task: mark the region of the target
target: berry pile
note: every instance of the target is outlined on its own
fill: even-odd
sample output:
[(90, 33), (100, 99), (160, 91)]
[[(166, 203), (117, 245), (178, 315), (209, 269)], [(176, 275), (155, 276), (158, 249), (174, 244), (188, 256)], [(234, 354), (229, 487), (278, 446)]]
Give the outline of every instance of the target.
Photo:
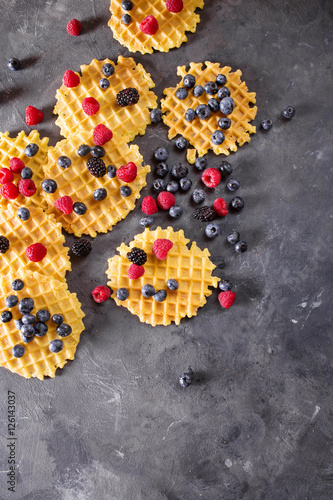
[[(16, 199), (20, 194), (23, 196), (28, 198), (32, 196), (36, 193), (36, 186), (34, 180), (32, 179), (33, 175), (33, 171), (30, 167), (26, 167), (24, 161), (20, 158), (16, 157), (12, 157), (9, 162), (9, 169), (5, 167), (0, 169), (0, 195), (4, 198), (10, 200)], [(32, 157), (36, 155), (39, 149), (38, 145), (32, 143), (27, 145), (24, 151), (25, 156)], [(20, 177), (15, 185), (15, 176)]]

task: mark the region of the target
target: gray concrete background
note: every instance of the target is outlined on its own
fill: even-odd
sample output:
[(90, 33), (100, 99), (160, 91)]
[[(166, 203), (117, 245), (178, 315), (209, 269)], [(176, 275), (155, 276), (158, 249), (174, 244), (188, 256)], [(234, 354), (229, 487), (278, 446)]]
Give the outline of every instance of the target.
[[(74, 360), (49, 381), (25, 380), (1, 368), (0, 406), (0, 498), (4, 500), (259, 500), (327, 500), (333, 498), (332, 395), (332, 183), (332, 66), (333, 4), (323, 0), (227, 0), (206, 3), (197, 32), (180, 48), (165, 54), (133, 55), (152, 74), (159, 99), (164, 87), (177, 84), (176, 66), (193, 61), (216, 61), (241, 69), (250, 90), (257, 92), (258, 114), (254, 124), (269, 116), (275, 124), (268, 134), (259, 130), (250, 142), (230, 157), (246, 206), (240, 214), (228, 216), (223, 223), (223, 235), (212, 242), (205, 239), (202, 224), (192, 221), (189, 195), (176, 195), (184, 207), (184, 216), (176, 222), (161, 213), (156, 220), (164, 227), (171, 223), (211, 251), (217, 275), (233, 281), (238, 302), (226, 312), (220, 308), (215, 291), (197, 316), (176, 326), (151, 328), (111, 301), (97, 306), (89, 295), (95, 285), (105, 283), (106, 262), (123, 239), (128, 243), (138, 231), (141, 211), (137, 208), (109, 234), (96, 237), (90, 257), (73, 261), (73, 271), (67, 276), (71, 291), (77, 292), (86, 314), (86, 328)], [(24, 115), (27, 104), (42, 108), (46, 118), (37, 128), (54, 143), (60, 138), (52, 113), (55, 93), (67, 68), (77, 70), (93, 58), (116, 58), (118, 54), (132, 55), (114, 40), (107, 24), (109, 18), (108, 1), (71, 0), (12, 0), (1, 4), (0, 130), (15, 133), (25, 127)], [(16, 493), (7, 492), (7, 390), (16, 393), (18, 475)], [(146, 161), (150, 163), (153, 147), (169, 145), (171, 162), (185, 159), (167, 140), (167, 129), (160, 123), (136, 141)], [(239, 257), (225, 244), (225, 236), (235, 227), (249, 244), (249, 251)], [(191, 364), (199, 380), (185, 391), (177, 384), (178, 375)], [(78, 38), (69, 37), (64, 30), (68, 21), (75, 16), (83, 21), (84, 31)], [(23, 71), (12, 73), (6, 67), (7, 60), (14, 55), (26, 63)], [(296, 106), (296, 117), (290, 122), (281, 121), (280, 112), (285, 105)], [(194, 185), (200, 185), (200, 174), (193, 170), (190, 175)], [(222, 184), (217, 194), (230, 198)], [(219, 159), (210, 155), (210, 166), (217, 166)], [(143, 194), (150, 193), (153, 173)], [(75, 238), (67, 236), (68, 245)]]

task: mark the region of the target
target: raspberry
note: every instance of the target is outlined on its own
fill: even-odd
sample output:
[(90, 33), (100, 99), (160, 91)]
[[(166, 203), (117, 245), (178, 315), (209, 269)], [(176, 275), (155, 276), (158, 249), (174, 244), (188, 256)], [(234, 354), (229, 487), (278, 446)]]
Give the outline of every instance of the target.
[(95, 127), (93, 134), (93, 140), (95, 145), (97, 145), (101, 146), (112, 139), (113, 135), (112, 131), (102, 124), (100, 124)]
[(103, 177), (106, 173), (107, 172), (106, 167), (104, 162), (101, 158), (91, 157), (87, 162), (87, 168), (92, 175), (96, 177)]
[(32, 106), (28, 106), (26, 109), (26, 118), (25, 120), (27, 125), (31, 126), (39, 123), (43, 120), (44, 116), (43, 112), (36, 108)]
[(95, 302), (100, 303), (105, 301), (110, 297), (111, 293), (111, 289), (107, 286), (97, 286), (92, 292), (93, 300), (94, 298)]
[(4, 236), (1, 235), (0, 238), (0, 254), (2, 254), (6, 253), (10, 246), (9, 239)]
[(128, 271), (128, 275), (129, 279), (134, 280), (135, 280), (143, 276), (145, 271), (143, 266), (137, 265), (133, 263), (132, 263), (129, 268)]
[(159, 27), (158, 23), (155, 17), (151, 15), (149, 15), (140, 23), (139, 27), (142, 32), (148, 35), (153, 35), (158, 31)]
[(221, 179), (221, 174), (219, 170), (215, 168), (207, 168), (203, 173), (201, 179), (204, 184), (208, 187), (213, 188), (217, 187)]
[(18, 182), (17, 186), (19, 191), (23, 196), (30, 197), (34, 195), (36, 191), (36, 187), (34, 181), (31, 179), (20, 179)]
[(181, 0), (166, 0), (166, 8), (169, 12), (176, 13), (181, 12), (183, 9), (183, 1)]
[(158, 209), (157, 204), (155, 200), (152, 196), (145, 196), (142, 201), (141, 209), (144, 214), (148, 215), (152, 215), (157, 212), (158, 212)]
[(127, 183), (131, 182), (136, 178), (137, 174), (137, 168), (135, 164), (136, 163), (130, 162), (128, 164), (121, 167), (117, 170), (116, 174), (119, 179)]
[(173, 246), (173, 242), (167, 239), (158, 239), (154, 241), (153, 245), (152, 250), (155, 256), (160, 260), (165, 260), (167, 257), (168, 252)]
[(122, 90), (117, 94), (116, 98), (117, 104), (123, 107), (127, 106), (131, 106), (135, 104), (139, 101), (139, 94), (136, 88), (132, 88), (130, 87)]
[(231, 291), (223, 291), (218, 295), (218, 299), (222, 307), (226, 309), (232, 306), (235, 300), (236, 296), (235, 292)]
[(222, 198), (217, 198), (214, 202), (213, 204), (213, 208), (218, 215), (222, 217), (226, 216), (228, 214), (227, 205), (226, 201)]
[(29, 260), (33, 262), (38, 262), (42, 260), (46, 255), (47, 254), (47, 250), (45, 246), (41, 243), (37, 243), (30, 245), (26, 250), (26, 255)]
[(144, 250), (137, 247), (133, 247), (130, 252), (127, 253), (127, 257), (129, 261), (136, 265), (141, 266), (147, 261), (147, 255), (145, 251)]
[(82, 28), (82, 24), (79, 20), (75, 19), (72, 19), (72, 20), (68, 22), (66, 29), (68, 34), (69, 34), (72, 36), (78, 36), (80, 33)]
[(211, 221), (216, 217), (216, 213), (211, 207), (207, 206), (203, 206), (194, 210), (192, 214), (194, 218), (199, 220), (202, 222), (207, 222)]
[(4, 198), (9, 199), (15, 199), (19, 195), (19, 191), (16, 185), (10, 182), (10, 183), (3, 184), (0, 188), (0, 193)]
[(87, 97), (83, 99), (82, 104), (82, 108), (86, 115), (91, 116), (97, 113), (100, 107), (99, 103), (98, 102), (95, 98), (91, 97)]
[(72, 213), (73, 209), (73, 203), (72, 199), (68, 196), (64, 196), (56, 200), (54, 205), (57, 209), (61, 211), (65, 214), (69, 214)]
[(19, 158), (15, 157), (14, 157), (10, 159), (9, 166), (10, 170), (14, 173), (21, 173), (21, 172), (25, 166), (24, 162)]
[(0, 184), (3, 184), (8, 183), (13, 181), (14, 177), (12, 171), (7, 168), (4, 167), (0, 169)]
[(170, 192), (166, 191), (162, 191), (162, 192), (158, 194), (157, 201), (158, 206), (163, 210), (168, 210), (173, 206), (175, 205), (176, 201), (175, 196)]
[(71, 88), (76, 87), (78, 86), (80, 82), (80, 78), (77, 74), (70, 70), (66, 70), (63, 77), (63, 82), (66, 87)]

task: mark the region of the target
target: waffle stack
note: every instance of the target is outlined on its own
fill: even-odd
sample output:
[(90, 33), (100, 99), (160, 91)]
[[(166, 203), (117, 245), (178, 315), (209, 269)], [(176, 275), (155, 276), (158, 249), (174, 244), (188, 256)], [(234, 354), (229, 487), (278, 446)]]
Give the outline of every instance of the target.
[[(153, 325), (168, 325), (172, 322), (179, 324), (182, 318), (186, 316), (191, 317), (197, 314), (197, 310), (206, 303), (206, 299), (212, 292), (209, 287), (216, 287), (220, 278), (212, 276), (212, 271), (216, 267), (209, 259), (210, 255), (208, 249), (200, 250), (194, 241), (190, 248), (186, 247), (190, 240), (186, 239), (182, 230), (174, 231), (171, 226), (164, 230), (159, 227), (153, 231), (147, 229), (142, 233), (135, 236), (133, 241), (128, 245), (122, 243), (118, 250), (119, 254), (109, 259), (107, 274), (109, 280), (108, 284), (113, 290), (112, 296), (117, 304), (126, 307), (129, 311), (138, 316), (140, 321)], [(126, 255), (134, 246), (144, 250), (147, 255), (147, 261), (144, 265), (145, 273), (141, 278), (134, 280), (128, 279), (128, 271), (130, 263)], [(170, 239), (174, 245), (168, 253), (166, 260), (158, 260), (153, 253), (152, 248), (155, 239)], [(161, 290), (167, 290), (167, 296), (165, 302), (157, 302), (151, 297), (146, 299), (141, 292), (141, 288), (146, 284), (153, 285), (156, 291)], [(126, 288), (130, 294), (126, 300), (120, 301), (117, 297), (117, 291), (121, 288)], [(178, 290), (172, 291), (167, 289), (166, 283), (167, 279), (175, 279), (179, 285)]]

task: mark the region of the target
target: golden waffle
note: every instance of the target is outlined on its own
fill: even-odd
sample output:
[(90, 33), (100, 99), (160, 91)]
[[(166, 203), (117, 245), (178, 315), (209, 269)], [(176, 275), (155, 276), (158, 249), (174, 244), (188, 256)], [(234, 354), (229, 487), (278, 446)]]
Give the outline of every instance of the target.
[[(33, 174), (32, 178), (37, 188), (36, 193), (30, 197), (25, 197), (21, 194), (14, 200), (7, 200), (1, 197), (6, 203), (17, 202), (22, 205), (28, 206), (34, 204), (38, 206), (42, 206), (44, 200), (38, 194), (40, 184), (43, 177), (43, 165), (46, 161), (48, 148), (48, 138), (40, 138), (38, 131), (32, 130), (27, 137), (24, 131), (22, 131), (14, 138), (9, 137), (9, 132), (4, 133), (0, 133), (0, 168), (5, 167), (9, 169), (9, 163), (12, 157), (18, 157), (24, 162), (25, 166), (31, 168)], [(36, 155), (32, 157), (25, 156), (24, 149), (30, 142), (38, 145), (39, 149)], [(20, 174), (14, 174), (14, 183), (17, 184), (17, 181), (21, 179)]]
[[(65, 239), (61, 231), (61, 224), (56, 222), (53, 215), (48, 215), (44, 212), (39, 207), (29, 206), (30, 218), (26, 221), (22, 221), (17, 215), (17, 211), (20, 206), (16, 203), (11, 203), (6, 206), (3, 202), (0, 202), (0, 235), (6, 236), (9, 240), (10, 246), (5, 254), (1, 254), (0, 263), (0, 271), (2, 276), (11, 271), (15, 273), (18, 270), (24, 268), (26, 271), (31, 273), (36, 271), (47, 276), (52, 276), (57, 279), (63, 280), (65, 276), (66, 271), (71, 270), (71, 265), (68, 254), (69, 249), (64, 246)], [(35, 243), (41, 243), (47, 248), (47, 255), (39, 262), (32, 262), (26, 256), (25, 252), (26, 248)]]
[[(129, 13), (132, 20), (130, 24), (126, 25), (120, 19), (125, 12), (121, 7), (121, 0), (111, 0), (110, 10), (112, 14), (109, 25), (113, 32), (114, 38), (118, 40), (122, 45), (128, 48), (131, 52), (152, 53), (154, 49), (164, 52), (168, 52), (172, 48), (179, 47), (182, 43), (187, 41), (187, 37), (185, 33), (189, 31), (194, 33), (196, 29), (196, 25), (200, 22), (200, 16), (194, 12), (198, 8), (203, 8), (204, 4), (204, 0), (184, 0), (184, 7), (182, 11), (178, 13), (172, 13), (167, 11), (165, 4), (165, 0), (157, 0), (150, 2), (143, 0), (135, 1), (133, 9)], [(142, 32), (139, 27), (142, 20), (149, 15), (153, 16), (158, 20), (159, 28), (155, 35), (147, 35)]]
[[(112, 130), (113, 134), (124, 138), (126, 143), (132, 141), (137, 134), (143, 135), (147, 125), (151, 123), (149, 110), (157, 107), (157, 97), (150, 89), (155, 86), (150, 76), (144, 69), (141, 64), (136, 64), (132, 58), (126, 58), (119, 56), (116, 64), (108, 59), (101, 61), (95, 59), (88, 65), (81, 65), (81, 71), (80, 84), (74, 88), (67, 88), (64, 84), (57, 91), (56, 95), (57, 103), (54, 109), (54, 113), (59, 115), (56, 121), (61, 130), (61, 134), (65, 137), (69, 137), (77, 131), (87, 131), (92, 133), (97, 124), (103, 124)], [(117, 104), (116, 99), (117, 94), (122, 90), (130, 87), (137, 88), (140, 97), (137, 104), (130, 106), (122, 107)], [(82, 108), (82, 100), (87, 97), (93, 97), (99, 102), (100, 108), (96, 114), (91, 116), (86, 115)], [(114, 74), (107, 78), (110, 83), (109, 87), (104, 90), (99, 87), (99, 80), (106, 77), (101, 70), (105, 63), (111, 63), (115, 68)]]
[[(10, 295), (17, 295), (19, 300), (25, 297), (31, 297), (34, 301), (34, 310), (30, 313), (35, 315), (39, 309), (47, 309), (51, 315), (51, 319), (54, 314), (62, 314), (65, 322), (71, 326), (72, 332), (69, 336), (61, 338), (56, 333), (56, 324), (50, 319), (47, 323), (49, 329), (44, 337), (35, 337), (30, 343), (24, 343), (14, 321), (22, 317), (16, 306), (11, 309), (14, 318), (8, 323), (0, 323), (0, 365), (26, 378), (36, 377), (42, 380), (45, 376), (54, 377), (56, 369), (64, 366), (68, 359), (73, 359), (80, 336), (84, 328), (82, 318), (85, 316), (81, 309), (81, 305), (75, 293), (70, 293), (65, 282), (61, 282), (51, 277), (44, 276), (38, 273), (31, 273), (16, 272), (0, 279), (0, 311), (8, 310), (3, 299)], [(58, 353), (52, 353), (49, 349), (49, 342), (54, 339), (61, 339), (63, 343), (63, 350)], [(12, 347), (18, 344), (23, 345), (26, 353), (20, 358), (15, 358), (12, 354)], [(18, 278), (22, 279), (26, 286), (20, 291), (16, 292), (12, 290), (11, 285), (12, 281)]]
[(257, 101), (255, 92), (249, 92), (245, 82), (241, 80), (242, 71), (238, 70), (232, 73), (230, 67), (222, 67), (217, 63), (213, 63), (206, 61), (204, 69), (202, 63), (191, 63), (188, 71), (185, 65), (178, 67), (177, 74), (183, 78), (187, 74), (193, 75), (196, 79), (196, 85), (204, 85), (209, 81), (215, 81), (217, 75), (221, 73), (227, 77), (227, 86), (235, 103), (235, 110), (228, 116), (231, 120), (231, 127), (227, 130), (223, 130), (225, 141), (219, 146), (212, 143), (211, 136), (214, 131), (219, 129), (218, 124), (218, 119), (223, 116), (221, 112), (211, 114), (210, 119), (202, 120), (196, 117), (191, 123), (185, 120), (185, 113), (188, 108), (195, 109), (200, 104), (207, 104), (209, 98), (214, 96), (208, 96), (205, 92), (199, 97), (194, 97), (191, 88), (186, 99), (180, 101), (176, 96), (176, 90), (183, 85), (181, 80), (176, 87), (167, 88), (163, 91), (166, 97), (161, 103), (164, 123), (170, 128), (168, 135), (170, 140), (179, 134), (186, 138), (197, 151), (199, 156), (205, 155), (210, 148), (217, 154), (229, 155), (230, 151), (237, 151), (237, 143), (240, 147), (246, 142), (250, 141), (250, 134), (256, 133), (256, 127), (248, 123), (256, 117), (257, 107), (252, 105)]
[[(120, 187), (127, 184), (115, 177), (111, 178), (106, 175), (99, 178), (94, 177), (87, 169), (86, 164), (90, 156), (80, 157), (76, 152), (82, 143), (93, 147), (92, 133), (80, 132), (68, 139), (59, 142), (54, 148), (50, 148), (48, 162), (45, 168), (45, 177), (56, 180), (58, 188), (54, 194), (43, 193), (48, 203), (48, 212), (54, 214), (56, 218), (63, 226), (65, 230), (78, 236), (85, 234), (95, 237), (97, 232), (107, 232), (120, 220), (124, 218), (135, 206), (135, 202), (140, 196), (140, 191), (146, 184), (146, 176), (150, 169), (149, 165), (141, 166), (143, 159), (139, 152), (138, 146), (134, 145), (128, 146), (123, 139), (113, 138), (103, 146), (107, 155), (103, 159), (106, 166), (111, 164), (118, 168), (130, 162), (135, 162), (138, 172), (136, 179), (129, 184), (132, 190), (132, 194), (126, 198), (120, 194)], [(54, 206), (55, 201), (62, 196), (70, 196), (74, 202), (83, 202), (87, 207), (87, 212), (83, 215), (77, 215), (73, 212), (67, 215), (58, 210)], [(63, 169), (57, 165), (57, 158), (63, 155), (69, 157), (73, 164), (67, 169)], [(102, 201), (96, 201), (93, 197), (93, 192), (99, 188), (105, 188), (108, 196)]]
[[(118, 305), (122, 305), (138, 316), (141, 322), (145, 322), (153, 325), (168, 325), (173, 321), (178, 325), (181, 319), (186, 316), (191, 317), (197, 314), (197, 309), (206, 303), (206, 297), (213, 293), (208, 287), (217, 285), (219, 278), (212, 276), (212, 270), (216, 267), (209, 259), (210, 254), (208, 249), (200, 250), (194, 241), (189, 249), (186, 245), (191, 241), (185, 238), (183, 230), (175, 231), (170, 227), (164, 230), (159, 227), (153, 231), (147, 229), (142, 233), (135, 236), (132, 242), (128, 246), (122, 243), (118, 250), (119, 254), (108, 260), (108, 266), (107, 275), (109, 279), (108, 285), (112, 288), (113, 292), (112, 296)], [(141, 248), (147, 253), (147, 261), (144, 265), (145, 273), (142, 277), (136, 280), (128, 280), (128, 269), (131, 264), (127, 258), (127, 254), (133, 246)], [(169, 250), (166, 260), (162, 261), (157, 259), (152, 252), (152, 245), (156, 239), (170, 239), (175, 245)], [(162, 289), (167, 290), (167, 297), (165, 301), (160, 303), (151, 298), (145, 298), (141, 293), (141, 287), (146, 284), (154, 285), (156, 291)], [(125, 287), (128, 291), (130, 296), (124, 301), (119, 301), (116, 296), (117, 289)], [(175, 279), (180, 284), (177, 291), (168, 290), (166, 284), (167, 279)]]

